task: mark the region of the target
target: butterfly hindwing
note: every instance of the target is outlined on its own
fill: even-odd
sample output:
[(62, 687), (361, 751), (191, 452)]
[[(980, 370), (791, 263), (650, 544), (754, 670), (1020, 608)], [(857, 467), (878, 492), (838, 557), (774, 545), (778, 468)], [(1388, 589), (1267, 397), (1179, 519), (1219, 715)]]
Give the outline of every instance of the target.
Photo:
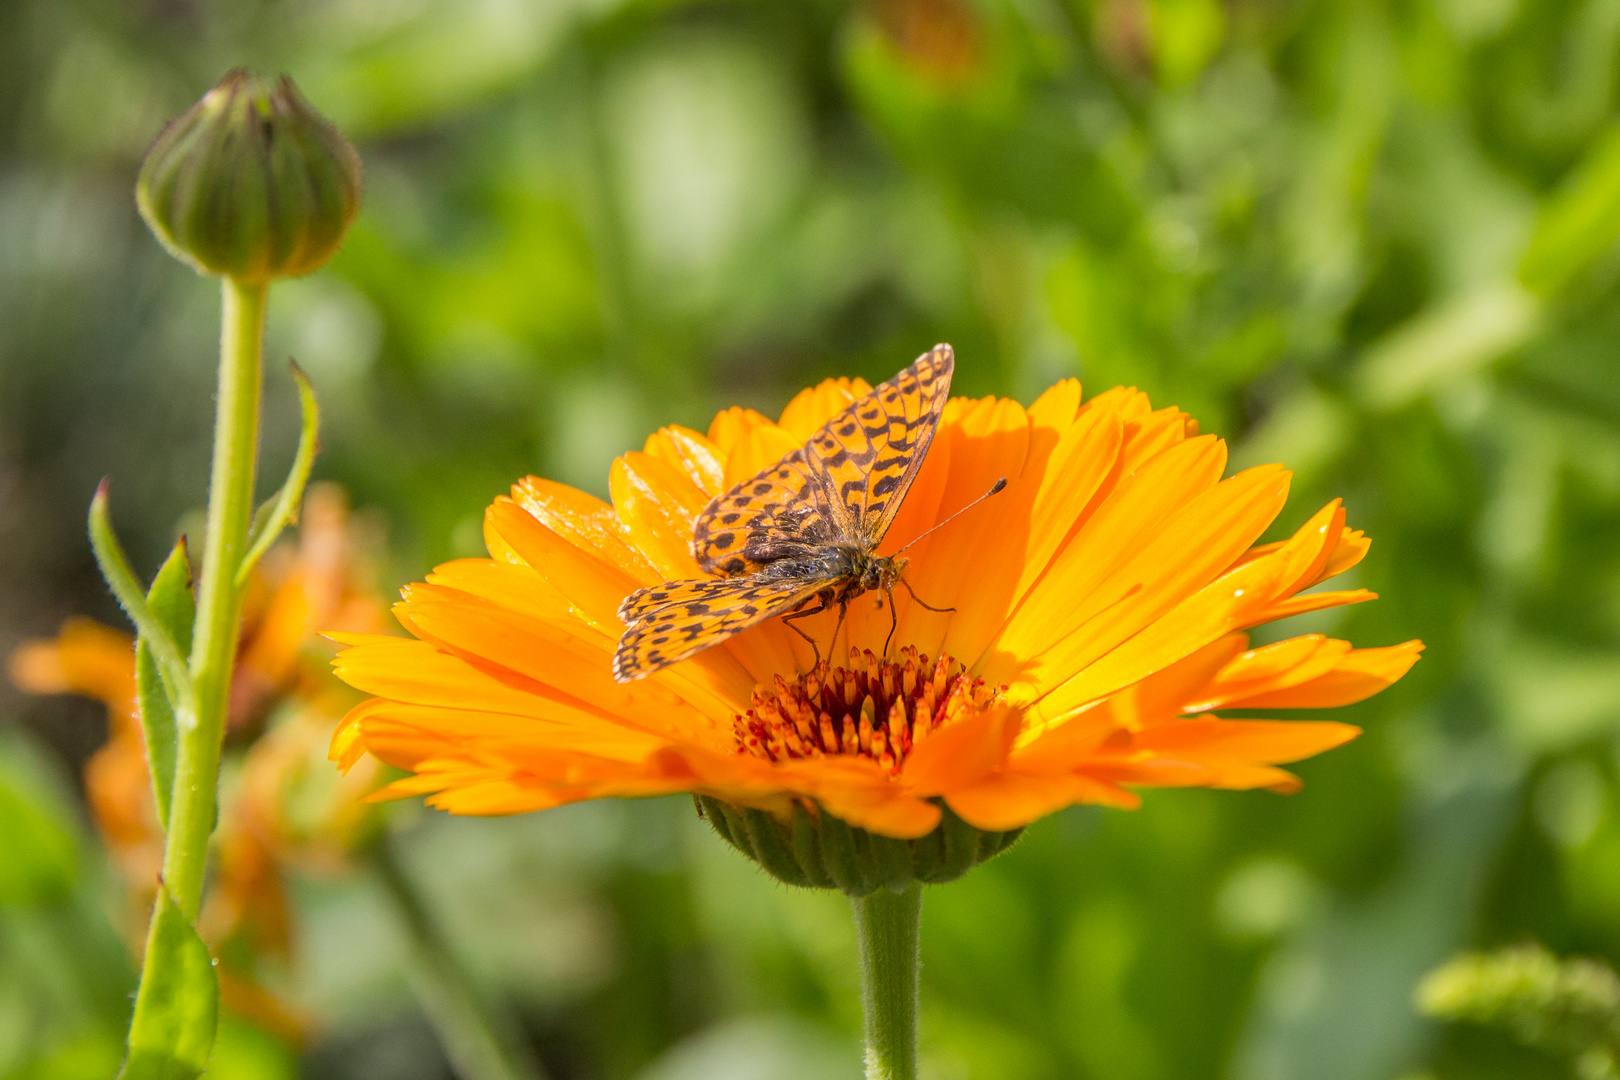
[(742, 630), (800, 606), (829, 584), (825, 579), (809, 575), (756, 574), (739, 577), (672, 581), (633, 592), (620, 607), (620, 619), (629, 623), (613, 659), (613, 675), (620, 683), (639, 678), (716, 645)]
[(711, 501), (694, 523), (693, 553), (703, 571), (734, 576), (755, 572), (772, 560), (806, 554), (839, 539), (842, 531), (823, 473), (810, 462), (802, 447)]
[(845, 407), (810, 437), (808, 444), (714, 499), (694, 523), (693, 554), (704, 571), (734, 576), (756, 572), (770, 562), (807, 555), (832, 543), (873, 549), (882, 538), (925, 457), (947, 398), (955, 359), (949, 345), (939, 345), (894, 377)]

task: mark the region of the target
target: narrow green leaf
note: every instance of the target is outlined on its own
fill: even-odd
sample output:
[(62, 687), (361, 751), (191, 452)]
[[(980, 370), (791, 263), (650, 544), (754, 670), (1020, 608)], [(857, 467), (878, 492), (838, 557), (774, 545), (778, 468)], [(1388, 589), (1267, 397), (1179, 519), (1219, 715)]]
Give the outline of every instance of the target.
[[(157, 663), (144, 635), (138, 638), (136, 652), (137, 696), (159, 823), (166, 831), (178, 746), (178, 732), (174, 705), (165, 691)], [(189, 651), (195, 614), (191, 569), (182, 537), (160, 569), (146, 598), (149, 612), (168, 631), (183, 654)]]
[(275, 497), (257, 511), (250, 532), (248, 547), (236, 574), (236, 583), (239, 588), (245, 585), (254, 566), (288, 524), (294, 521), (309, 477), (318, 447), (319, 410), (313, 388), (296, 362), (288, 362), (299, 392), (302, 415), (302, 427), (297, 451), (287, 478)]
[(208, 1066), (216, 1032), (219, 991), (214, 962), (206, 946), (164, 887), (159, 890), (147, 941), (146, 976), (138, 992), (129, 1038), (129, 1052), (117, 1080), (195, 1080)]
[(147, 606), (145, 592), (124, 554), (111, 525), (108, 509), (109, 482), (103, 479), (92, 502), (89, 517), (89, 535), (96, 560), (105, 580), (136, 627), (139, 636), (147, 641), (164, 687), (171, 701), (184, 703), (185, 712), (193, 712), (190, 703), (194, 697), (194, 689), (184, 657), (173, 637)]

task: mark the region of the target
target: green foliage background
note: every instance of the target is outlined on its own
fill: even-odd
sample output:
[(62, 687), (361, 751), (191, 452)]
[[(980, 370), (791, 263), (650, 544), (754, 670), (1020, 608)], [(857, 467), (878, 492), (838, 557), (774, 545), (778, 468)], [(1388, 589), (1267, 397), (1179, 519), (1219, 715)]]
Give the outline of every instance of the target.
[[(0, 5), (0, 651), (78, 611), (117, 621), (82, 538), (83, 510), (101, 474), (114, 472), (120, 525), (148, 574), (205, 488), (217, 291), (163, 254), (135, 217), (131, 180), (147, 141), (231, 65), (286, 71), (361, 147), (369, 197), (349, 244), (330, 269), (273, 293), (271, 356), (295, 355), (318, 386), (327, 419), (318, 472), (388, 514), (397, 582), (478, 547), (481, 510), (516, 477), (535, 471), (602, 492), (609, 459), (667, 421), (698, 425), (732, 402), (775, 411), (798, 386), (834, 373), (883, 379), (938, 339), (957, 346), (959, 393), (1031, 397), (1057, 377), (1079, 374), (1090, 392), (1131, 382), (1232, 440), (1235, 467), (1278, 459), (1298, 470), (1286, 528), (1337, 494), (1375, 545), (1354, 578), (1384, 598), (1274, 631), (1327, 630), (1368, 646), (1424, 637), (1427, 657), (1399, 687), (1346, 713), (1367, 736), (1305, 767), (1303, 795), (1152, 793), (1138, 814), (1072, 810), (1037, 825), (1013, 851), (925, 902), (924, 1041), (929, 1074), (942, 1080), (1364, 1080), (1561, 1076), (1566, 1067), (1477, 1030), (1434, 1028), (1410, 1004), (1420, 974), (1460, 948), (1537, 938), (1555, 950), (1620, 958), (1620, 361), (1620, 5), (1613, 0), (732, 0), (282, 0), (12, 0)], [(852, 1077), (858, 1069), (853, 943), (843, 900), (773, 885), (672, 801), (588, 805), (502, 822), (419, 815), (406, 857), (486, 981), (511, 999), (555, 1078)], [(133, 974), (106, 914), (114, 886), (75, 796), (75, 770), (102, 735), (94, 707), (5, 692), (0, 704), (0, 1077), (104, 1077), (115, 1062)], [(227, 1028), (211, 1076), (425, 1080), (449, 1074), (402, 975), (400, 936), (370, 881), (362, 876), (300, 885), (297, 994), (326, 1027), (300, 1059), (253, 1029)], [(297, 425), (290, 382), (277, 374), (269, 401), (266, 477), (285, 467)]]

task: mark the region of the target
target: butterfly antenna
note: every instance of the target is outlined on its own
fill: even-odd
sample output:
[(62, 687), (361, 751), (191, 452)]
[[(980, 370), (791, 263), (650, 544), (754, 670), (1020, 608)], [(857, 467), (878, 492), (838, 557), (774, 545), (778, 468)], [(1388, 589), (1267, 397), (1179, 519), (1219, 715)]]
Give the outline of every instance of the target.
[(894, 553), (896, 557), (904, 551), (973, 508), (981, 502), (1002, 491), (1007, 483), (1007, 479), (1002, 477), (986, 492), (947, 518), (912, 539)]

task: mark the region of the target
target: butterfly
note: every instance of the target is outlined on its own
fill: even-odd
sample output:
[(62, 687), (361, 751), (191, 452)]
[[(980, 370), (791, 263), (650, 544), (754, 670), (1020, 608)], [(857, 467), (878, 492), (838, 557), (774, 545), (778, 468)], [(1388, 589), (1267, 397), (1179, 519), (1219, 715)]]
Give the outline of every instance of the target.
[(771, 617), (802, 618), (838, 605), (841, 617), (850, 600), (877, 588), (890, 598), (908, 563), (904, 557), (875, 554), (928, 453), (948, 396), (955, 358), (949, 345), (940, 344), (892, 378), (851, 403), (808, 438), (807, 444), (711, 501), (695, 520), (692, 551), (701, 569), (718, 577), (673, 581), (631, 592), (617, 612), (627, 626), (612, 661), (613, 677), (623, 684), (695, 655)]

